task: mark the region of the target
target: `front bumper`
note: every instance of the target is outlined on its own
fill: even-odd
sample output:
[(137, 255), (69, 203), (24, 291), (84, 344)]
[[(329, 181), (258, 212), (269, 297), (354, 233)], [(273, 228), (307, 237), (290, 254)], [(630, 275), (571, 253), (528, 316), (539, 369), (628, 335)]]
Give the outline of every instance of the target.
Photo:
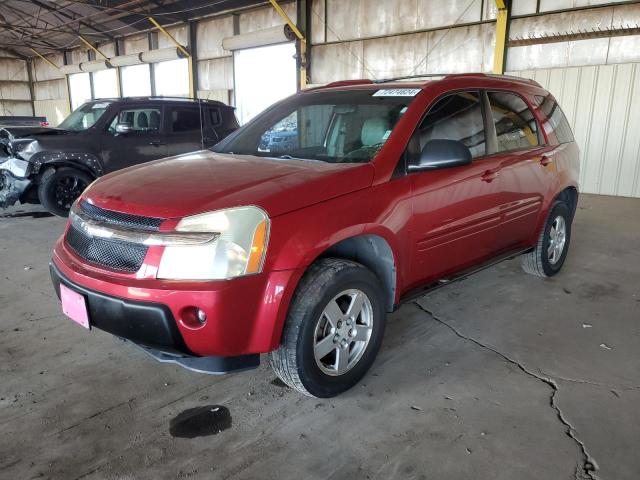
[[(289, 303), (303, 270), (275, 271), (228, 280), (210, 281), (182, 281), (160, 280), (155, 277), (158, 263), (162, 253), (161, 247), (150, 247), (142, 266), (137, 273), (117, 273), (87, 262), (76, 255), (61, 238), (54, 247), (52, 263), (62, 278), (72, 284), (88, 291), (134, 305), (155, 306), (144, 310), (144, 316), (150, 313), (159, 331), (163, 332), (161, 341), (148, 342), (153, 349), (159, 350), (158, 345), (177, 345), (179, 348), (164, 348), (166, 353), (184, 353), (202, 357), (216, 356), (231, 357), (269, 352), (278, 347)], [(191, 322), (186, 313), (195, 306), (205, 312), (207, 319), (204, 325)], [(179, 333), (184, 345), (173, 342)], [(125, 313), (116, 311), (115, 316), (125, 317)], [(137, 337), (136, 343), (144, 343)], [(125, 324), (130, 320), (122, 319)], [(123, 336), (121, 332), (115, 334)]]
[(259, 367), (259, 354), (253, 354), (227, 357), (219, 356), (198, 356), (191, 352), (184, 342), (171, 311), (167, 306), (158, 303), (127, 300), (107, 295), (85, 288), (71, 281), (63, 275), (53, 262), (50, 265), (50, 271), (56, 294), (60, 297), (60, 283), (85, 296), (91, 325), (92, 326), (132, 342), (159, 361), (179, 364), (184, 367), (202, 373), (221, 374)]
[(0, 169), (0, 208), (7, 208), (19, 201), (22, 196), (32, 183), (31, 179), (25, 178), (17, 178), (12, 173), (7, 170)]

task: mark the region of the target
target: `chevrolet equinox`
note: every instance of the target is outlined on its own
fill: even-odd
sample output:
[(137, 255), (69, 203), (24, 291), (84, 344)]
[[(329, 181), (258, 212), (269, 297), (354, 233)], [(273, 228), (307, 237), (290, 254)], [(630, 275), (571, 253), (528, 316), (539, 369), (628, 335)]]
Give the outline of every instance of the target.
[(546, 278), (558, 273), (566, 258), (578, 194), (579, 152), (568, 124), (554, 97), (534, 81), (504, 76), (460, 74), (418, 81), (346, 81), (306, 90), (274, 105), (211, 149), (159, 160), (106, 175), (90, 185), (72, 207), (67, 227), (54, 249), (50, 272), (65, 314), (86, 328), (98, 328), (136, 344), (157, 359), (204, 373), (225, 373), (259, 366), (260, 354), (267, 353), (277, 375), (291, 387), (314, 397), (332, 397), (354, 386), (373, 364), (383, 338), (386, 314), (429, 290), (498, 261), (521, 255), (524, 271)]

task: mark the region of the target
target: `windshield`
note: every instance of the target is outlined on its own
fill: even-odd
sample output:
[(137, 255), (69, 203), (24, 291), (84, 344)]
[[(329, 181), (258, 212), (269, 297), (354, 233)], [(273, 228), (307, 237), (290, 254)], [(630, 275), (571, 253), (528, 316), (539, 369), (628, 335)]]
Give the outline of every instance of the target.
[(58, 128), (71, 131), (83, 131), (93, 126), (106, 111), (111, 104), (110, 102), (101, 102), (97, 103), (88, 103), (84, 104), (74, 111), (60, 124)]
[(395, 126), (419, 90), (411, 89), (374, 89), (331, 92), (306, 93), (294, 96), (268, 109), (225, 141), (213, 148), (217, 152), (280, 158), (298, 158), (331, 162), (358, 163), (369, 162), (386, 142)]

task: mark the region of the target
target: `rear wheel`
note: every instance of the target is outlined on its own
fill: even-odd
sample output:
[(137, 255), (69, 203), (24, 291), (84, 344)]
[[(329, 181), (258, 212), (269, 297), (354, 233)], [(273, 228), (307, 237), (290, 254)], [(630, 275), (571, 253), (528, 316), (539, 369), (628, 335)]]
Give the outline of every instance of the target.
[(88, 185), (92, 182), (92, 178), (86, 173), (76, 169), (68, 167), (64, 167), (56, 170), (49, 170), (44, 173), (40, 181), (38, 189), (38, 197), (41, 204), (50, 212), (59, 216), (66, 217), (73, 203), (81, 194)]
[(355, 262), (339, 259), (323, 259), (313, 264), (301, 281), (291, 304), (279, 349), (270, 354), (271, 365), (278, 377), (291, 387), (309, 396), (322, 397), (333, 397), (349, 389), (363, 377), (374, 361), (383, 337), (386, 313), (382, 301), (382, 291), (377, 277), (365, 267)]
[(564, 201), (558, 200), (553, 204), (544, 227), (538, 239), (536, 247), (522, 257), (522, 266), (524, 271), (531, 274), (542, 277), (549, 277), (554, 275), (559, 272), (565, 261), (569, 246), (571, 234), (572, 212), (571, 208)]

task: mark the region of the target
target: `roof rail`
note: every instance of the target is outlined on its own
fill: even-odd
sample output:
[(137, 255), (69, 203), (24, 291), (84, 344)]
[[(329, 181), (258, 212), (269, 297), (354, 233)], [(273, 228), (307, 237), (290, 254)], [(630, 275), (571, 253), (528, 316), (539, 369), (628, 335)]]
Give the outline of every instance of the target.
[(397, 81), (402, 80), (407, 80), (425, 78), (436, 78), (438, 77), (443, 78), (449, 74), (436, 73), (432, 74), (420, 74), (403, 76), (384, 79), (378, 79), (373, 81), (372, 83), (385, 83)]
[(538, 86), (542, 86), (539, 83), (532, 79), (510, 75), (486, 73), (480, 72), (468, 72), (464, 73), (443, 73), (421, 74), (397, 77), (386, 79), (374, 80), (373, 83), (386, 83), (401, 80), (418, 79), (422, 78), (429, 79), (436, 79), (462, 77), (483, 77), (502, 78), (527, 83)]
[(335, 81), (325, 85), (324, 87), (330, 87), (347, 86), (351, 85), (370, 84), (374, 83), (375, 82), (369, 79), (355, 79), (353, 80), (349, 80)]

